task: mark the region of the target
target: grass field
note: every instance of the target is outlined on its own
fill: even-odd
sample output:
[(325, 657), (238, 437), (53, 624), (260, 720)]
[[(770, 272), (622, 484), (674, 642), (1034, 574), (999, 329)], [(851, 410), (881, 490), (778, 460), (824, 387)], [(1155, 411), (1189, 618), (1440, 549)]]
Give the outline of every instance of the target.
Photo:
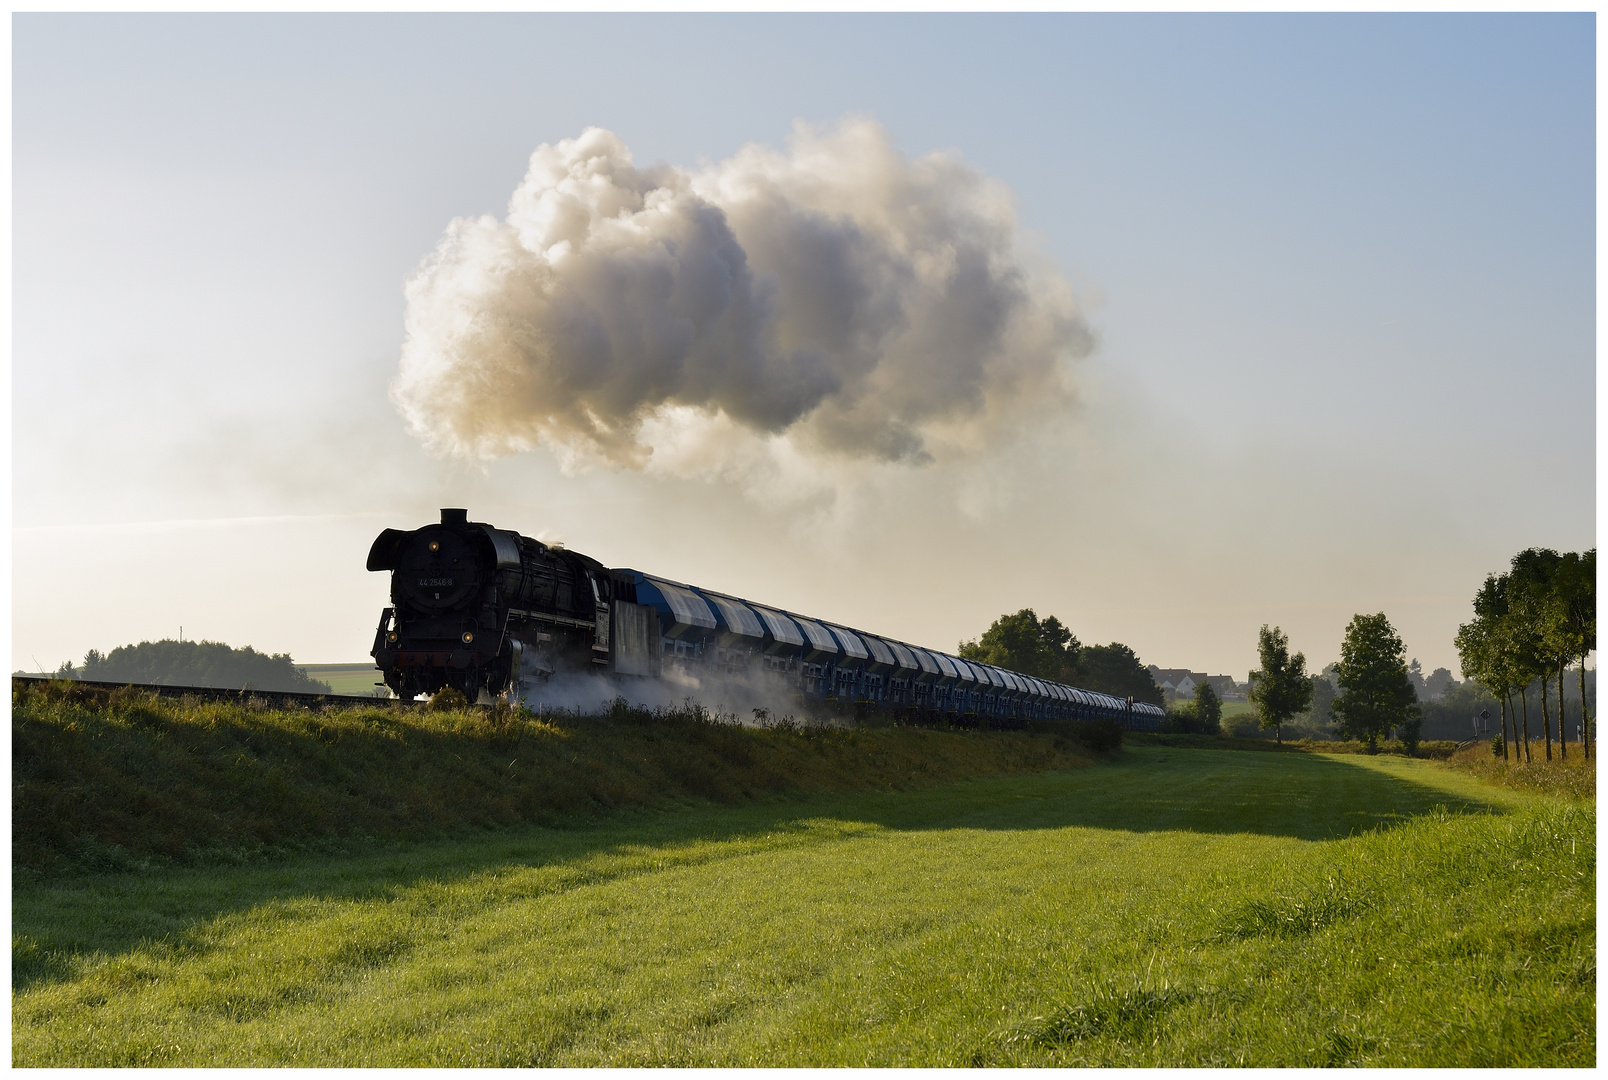
[(312, 678), (329, 684), (333, 693), (339, 695), (370, 696), (389, 696), (389, 692), (383, 685), (375, 686), (383, 681), (381, 673), (371, 661), (364, 663), (342, 664), (309, 664), (297, 666)]
[(264, 866), (180, 868), (27, 882), (13, 891), (13, 1062), (18, 1065), (1477, 1065), (1595, 1064), (1595, 802), (1496, 787), (1445, 765), (1410, 759), (1143, 746), (1096, 767), (1002, 776), (916, 788), (685, 806), (559, 829), (524, 826), (428, 843), (373, 843), (347, 856), (301, 857)]

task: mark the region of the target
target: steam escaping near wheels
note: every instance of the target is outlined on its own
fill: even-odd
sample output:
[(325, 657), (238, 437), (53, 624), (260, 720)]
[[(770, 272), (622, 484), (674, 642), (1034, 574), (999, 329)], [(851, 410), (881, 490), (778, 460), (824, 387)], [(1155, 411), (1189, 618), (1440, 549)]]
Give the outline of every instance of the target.
[(780, 720), (797, 716), (803, 704), (794, 687), (783, 677), (777, 675), (701, 677), (675, 670), (655, 678), (562, 672), (538, 681), (526, 681), (506, 694), (511, 700), (535, 712), (564, 711), (590, 716), (606, 711), (619, 699), (631, 707), (652, 710), (676, 709), (695, 703), (714, 715), (748, 725), (759, 724), (762, 718)]
[(619, 136), (599, 128), (536, 149), (504, 217), (457, 218), (406, 286), (406, 338), (391, 395), (411, 431), (437, 454), (488, 459), (545, 446), (571, 470), (591, 465), (707, 476), (738, 467), (752, 455), (916, 464), (965, 455), (1010, 437), (1031, 419), (1065, 411), (1073, 398), (1070, 363), (1091, 351), (1093, 338), (1067, 282), (1026, 244), (1018, 229), (1010, 190), (948, 153), (907, 159), (878, 124), (859, 117), (826, 129), (798, 126), (786, 151), (750, 144), (728, 160), (692, 172), (668, 164), (640, 168)]

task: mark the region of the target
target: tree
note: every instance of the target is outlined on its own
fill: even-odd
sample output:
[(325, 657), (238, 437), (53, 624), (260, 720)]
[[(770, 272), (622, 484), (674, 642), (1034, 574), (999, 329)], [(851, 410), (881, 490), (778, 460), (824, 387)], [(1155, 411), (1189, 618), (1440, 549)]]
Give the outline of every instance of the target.
[[(1559, 647), (1571, 660), (1578, 659), (1581, 706), (1580, 736), (1583, 754), (1590, 755), (1590, 728), (1586, 692), (1585, 659), (1595, 648), (1595, 548), (1581, 555), (1573, 552), (1563, 556), (1557, 575), (1558, 608), (1555, 632), (1559, 640)], [(1560, 716), (1562, 711), (1560, 686)]]
[(958, 654), (964, 659), (990, 664), (1039, 678), (1070, 684), (1075, 680), (1082, 647), (1075, 635), (1054, 616), (1040, 620), (1033, 609), (1029, 608), (997, 618), (980, 639), (959, 643)]
[(1500, 642), (1501, 620), (1506, 613), (1506, 578), (1489, 575), (1474, 599), (1475, 618), (1470, 622), (1460, 625), (1455, 640), (1463, 673), (1469, 679), (1480, 684), (1500, 703), (1503, 759), (1508, 760), (1508, 747), (1514, 744), (1517, 758), (1516, 744), (1508, 735), (1509, 695), (1512, 687)]
[(1578, 561), (1578, 555), (1555, 556), (1549, 563), (1544, 596), (1538, 604), (1538, 617), (1540, 621), (1541, 654), (1545, 667), (1542, 679), (1543, 716), (1548, 682), (1555, 673), (1556, 679), (1557, 726), (1560, 759), (1567, 760), (1567, 726), (1564, 714), (1565, 680), (1568, 665), (1574, 654), (1573, 635), (1569, 632), (1567, 594), (1569, 590), (1570, 560)]
[(327, 683), (313, 679), (295, 665), (289, 654), (263, 654), (248, 646), (236, 650), (220, 642), (165, 640), (118, 647), (105, 655), (90, 649), (78, 676), (89, 681), (155, 683), (177, 686), (195, 686), (300, 692), (331, 693)]
[(1164, 706), (1164, 696), (1147, 669), (1139, 660), (1133, 650), (1125, 645), (1116, 642), (1103, 646), (1085, 646), (1080, 657), (1076, 686), (1120, 698), (1133, 697), (1135, 701)]
[[(1508, 574), (1489, 575), (1475, 599), (1475, 620), (1458, 628), (1457, 642), (1465, 674), (1487, 688), (1502, 704), (1504, 745), (1517, 744), (1514, 761), (1531, 760), (1527, 689), (1533, 682), (1540, 681), (1543, 729), (1547, 758), (1551, 757), (1551, 715), (1547, 702), (1552, 677), (1556, 675), (1560, 754), (1567, 755), (1567, 723), (1564, 717), (1565, 678), (1570, 662), (1580, 660), (1582, 750), (1589, 755), (1590, 723), (1585, 691), (1584, 659), (1595, 649), (1595, 551), (1562, 555), (1547, 549), (1531, 548), (1514, 555)], [(1510, 702), (1515, 692), (1520, 700), (1516, 713)], [(1512, 718), (1512, 738), (1508, 738), (1508, 716)]]
[(1415, 749), (1422, 714), (1408, 672), (1403, 643), (1383, 613), (1372, 615), (1356, 615), (1348, 626), (1342, 646), (1339, 674), (1341, 692), (1331, 706), (1346, 736), (1366, 740), (1370, 754), (1377, 751), (1377, 741), (1393, 728), (1400, 728), (1411, 753)]
[(1163, 694), (1131, 648), (1116, 642), (1106, 646), (1083, 646), (1072, 632), (1053, 615), (1040, 620), (1032, 608), (999, 617), (979, 639), (959, 642), (958, 653), (963, 659), (995, 665), (1021, 673), (1119, 697), (1162, 706)]
[(1264, 623), (1259, 633), (1258, 649), (1261, 668), (1252, 673), (1248, 697), (1257, 711), (1261, 727), (1275, 731), (1276, 741), (1281, 743), (1282, 726), (1298, 713), (1305, 711), (1310, 706), (1313, 689), (1306, 672), (1304, 653), (1289, 654), (1287, 636), (1277, 626), (1271, 630)]
[(1222, 704), (1216, 692), (1209, 682), (1203, 682), (1196, 691), (1194, 702), (1194, 710), (1197, 719), (1200, 723), (1205, 734), (1216, 735), (1221, 731)]
[[(1528, 648), (1521, 626), (1512, 609), (1513, 586), (1510, 574), (1489, 575), (1474, 599), (1475, 621), (1461, 627), (1456, 639), (1465, 674), (1484, 685), (1501, 703), (1504, 749), (1512, 745), (1514, 762), (1528, 761), (1530, 756), (1527, 703), (1523, 690), (1531, 678)], [(1519, 710), (1513, 707), (1512, 696), (1519, 695)]]
[[(1549, 677), (1555, 666), (1550, 630), (1554, 622), (1555, 591), (1553, 578), (1560, 559), (1555, 550), (1530, 548), (1513, 556), (1509, 577), (1508, 647), (1513, 661), (1522, 671), (1524, 688), (1539, 678), (1540, 684), (1545, 756), (1549, 762), (1552, 758), (1551, 724), (1547, 705)], [(1528, 740), (1527, 715), (1527, 700), (1521, 696), (1521, 708), (1526, 721), (1526, 740)]]
[(1584, 554), (1570, 553), (1561, 556), (1551, 565), (1550, 588), (1544, 610), (1543, 650), (1557, 674), (1558, 686), (1557, 690), (1560, 755), (1567, 758), (1567, 725), (1564, 715), (1564, 680), (1570, 661), (1581, 659), (1582, 715), (1580, 730), (1582, 749), (1586, 753), (1587, 726), (1585, 720), (1584, 659), (1595, 647), (1595, 584), (1594, 573), (1595, 549)]

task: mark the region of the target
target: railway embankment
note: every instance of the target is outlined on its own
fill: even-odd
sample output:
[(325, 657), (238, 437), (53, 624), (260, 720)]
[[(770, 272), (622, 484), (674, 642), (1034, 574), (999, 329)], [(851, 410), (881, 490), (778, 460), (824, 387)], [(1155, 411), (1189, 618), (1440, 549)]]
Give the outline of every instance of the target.
[(260, 702), (208, 701), (62, 683), (13, 685), (13, 868), (29, 879), (187, 864), (251, 862), (301, 851), (353, 851), (375, 841), (415, 840), (523, 824), (562, 826), (606, 815), (697, 801), (725, 803), (816, 793), (917, 788), (977, 777), (1071, 769), (1096, 763), (1107, 735), (1067, 723), (1033, 731), (967, 731), (896, 726), (850, 728), (785, 722), (756, 727), (724, 722), (694, 705), (652, 712), (618, 703), (603, 715), (540, 714), (503, 708), (277, 707)]

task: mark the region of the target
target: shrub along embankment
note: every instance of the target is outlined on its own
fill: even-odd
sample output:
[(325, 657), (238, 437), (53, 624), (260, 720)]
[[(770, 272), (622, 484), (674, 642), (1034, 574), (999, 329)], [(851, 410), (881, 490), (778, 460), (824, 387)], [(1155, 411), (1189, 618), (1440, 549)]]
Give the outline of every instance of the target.
[(893, 726), (855, 729), (786, 723), (756, 728), (721, 722), (697, 706), (651, 712), (617, 703), (611, 711), (592, 717), (485, 708), (405, 709), (393, 706), (318, 711), (164, 699), (130, 689), (108, 692), (61, 683), (13, 690), (13, 867), (29, 876), (134, 869), (167, 863), (237, 862), (300, 850), (338, 850), (363, 840), (420, 838), (525, 823), (557, 825), (631, 807), (652, 807), (688, 799), (725, 802), (803, 792), (911, 788), (971, 777), (1071, 768), (1091, 763), (1111, 733), (1075, 724), (1031, 732), (966, 732)]

